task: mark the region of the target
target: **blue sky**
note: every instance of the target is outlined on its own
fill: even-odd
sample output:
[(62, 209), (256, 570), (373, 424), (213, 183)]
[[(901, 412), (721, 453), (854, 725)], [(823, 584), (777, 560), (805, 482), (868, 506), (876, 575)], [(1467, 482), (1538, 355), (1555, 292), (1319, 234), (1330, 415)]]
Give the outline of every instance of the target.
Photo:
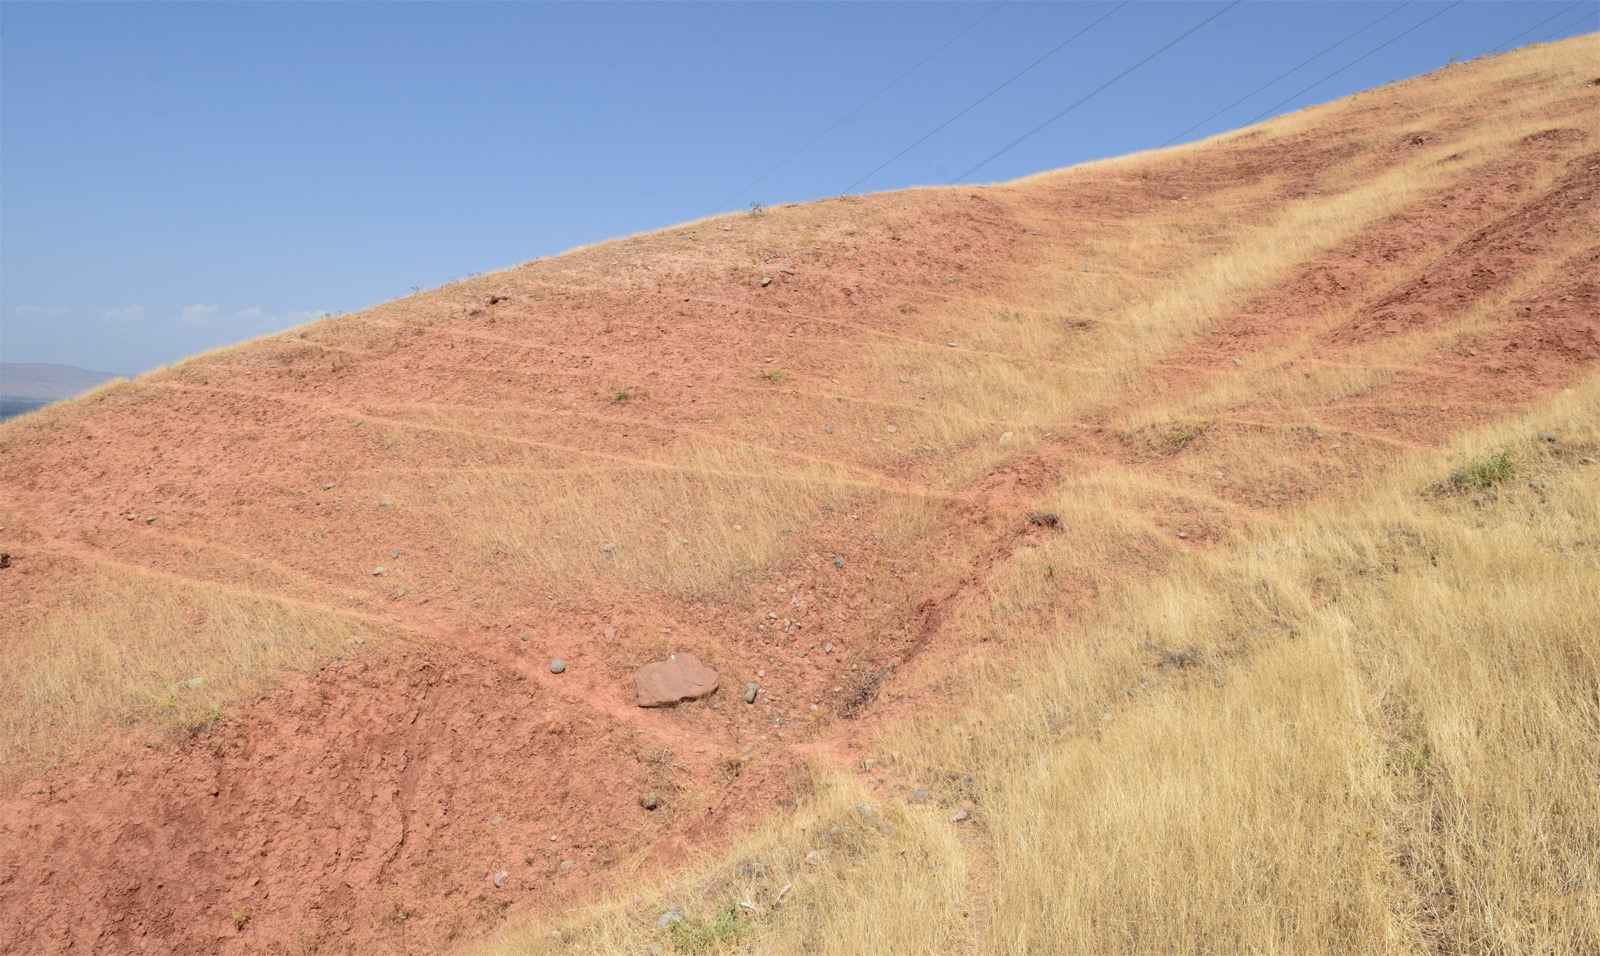
[[(1226, 6), (1224, 0), (1163, 3), (985, 3), (516, 4), (512, 3), (0, 3), (0, 359), (55, 362), (128, 373), (304, 321), (323, 311), (352, 311), (469, 273), (494, 270), (598, 240), (669, 225), (756, 201), (772, 204), (836, 195), (1104, 14), (1109, 17), (855, 188), (858, 192), (946, 182)], [(972, 176), (989, 182), (1158, 145), (1388, 11), (1393, 15), (1184, 138), (1197, 139), (1238, 125), (1449, 6), (1444, 2), (1279, 2), (1242, 2)], [(1600, 28), (1600, 3), (1463, 2), (1275, 111), (1288, 111), (1482, 54), (1552, 16), (1517, 43)], [(738, 191), (943, 45), (943, 49), (746, 193)]]

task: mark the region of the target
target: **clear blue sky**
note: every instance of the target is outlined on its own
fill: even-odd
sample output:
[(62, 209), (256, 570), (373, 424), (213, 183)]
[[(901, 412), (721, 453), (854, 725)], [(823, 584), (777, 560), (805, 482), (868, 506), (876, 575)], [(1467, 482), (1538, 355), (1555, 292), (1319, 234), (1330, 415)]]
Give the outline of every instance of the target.
[[(520, 4), (510, 3), (0, 3), (0, 359), (55, 362), (128, 373), (303, 321), (324, 310), (351, 311), (468, 273), (493, 270), (597, 240), (662, 227), (756, 200), (771, 204), (835, 195), (1116, 5), (1112, 3), (985, 3)], [(1401, 3), (1385, 2), (1247, 2), (1235, 7), (973, 176), (989, 182), (1158, 145)], [(947, 181), (1226, 5), (1221, 1), (1129, 4), (852, 191), (882, 190)], [(1464, 2), (1276, 111), (1280, 113), (1476, 56), (1559, 12), (1517, 43), (1596, 30), (1600, 3)], [(1185, 138), (1231, 129), (1447, 6), (1419, 0)], [(755, 187), (732, 195), (988, 12), (988, 17)]]

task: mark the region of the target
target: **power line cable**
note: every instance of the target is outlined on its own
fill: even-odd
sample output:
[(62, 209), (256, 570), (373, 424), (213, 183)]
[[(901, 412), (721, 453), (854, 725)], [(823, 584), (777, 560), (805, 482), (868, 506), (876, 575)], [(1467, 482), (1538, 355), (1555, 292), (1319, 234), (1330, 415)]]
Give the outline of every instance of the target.
[(1558, 17), (1564, 15), (1576, 7), (1583, 5), (1584, 0), (1576, 0), (1578, 1), (1544, 19), (1518, 34), (1489, 50), (1488, 54), (1492, 54), (1496, 52)]
[(1121, 72), (1092, 91), (1021, 136), (951, 181), (949, 185), (955, 185), (1021, 143), (1061, 118), (1150, 61), (1238, 5), (1243, 0), (1233, 0), (1227, 5), (1144, 58)]
[(1122, 0), (1116, 6), (1040, 57), (983, 96), (847, 187), (842, 193), (850, 193), (863, 183), (985, 101), (1092, 29), (1101, 22), (1128, 4), (1131, 0)]
[(1405, 0), (1405, 2), (1378, 17), (1352, 33), (1242, 97), (1166, 141), (1160, 146), (1165, 147), (1194, 131), (1296, 72), (1384, 20), (1411, 5), (1416, 0)]
[(731, 195), (714, 209), (711, 214), (715, 214), (788, 163), (822, 138), (862, 110), (927, 62), (936, 56), (1006, 5), (1010, 0), (1003, 0), (999, 3), (869, 97), (754, 180)]
[(1324, 83), (1360, 62), (1373, 55), (1412, 32), (1458, 6), (1464, 0), (1454, 0), (1450, 5), (1428, 17), (1375, 48), (1264, 111), (1242, 125), (1247, 126), (1251, 125), (1307, 92)]
[(1543, 37), (1538, 42), (1546, 42), (1553, 38), (1582, 23), (1589, 18), (1591, 14), (1586, 13), (1577, 19), (1570, 22), (1564, 26)]

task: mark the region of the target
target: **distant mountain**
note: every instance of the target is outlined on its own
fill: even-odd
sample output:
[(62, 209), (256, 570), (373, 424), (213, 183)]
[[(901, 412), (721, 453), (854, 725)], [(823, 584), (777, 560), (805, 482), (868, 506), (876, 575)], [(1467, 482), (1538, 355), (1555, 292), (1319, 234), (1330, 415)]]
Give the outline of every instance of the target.
[(0, 363), (0, 421), (31, 411), (55, 401), (70, 398), (89, 390), (107, 381), (121, 377), (118, 373), (90, 370), (70, 366), (42, 363)]

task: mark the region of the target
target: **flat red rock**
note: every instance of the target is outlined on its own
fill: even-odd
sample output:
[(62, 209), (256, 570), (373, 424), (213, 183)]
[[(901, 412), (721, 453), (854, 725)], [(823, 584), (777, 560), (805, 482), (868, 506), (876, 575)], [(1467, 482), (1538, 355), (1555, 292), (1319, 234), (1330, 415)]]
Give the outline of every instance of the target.
[(718, 685), (718, 672), (702, 664), (693, 654), (680, 653), (667, 660), (644, 665), (636, 673), (638, 705), (644, 708), (671, 706), (685, 700), (695, 699), (714, 692)]

